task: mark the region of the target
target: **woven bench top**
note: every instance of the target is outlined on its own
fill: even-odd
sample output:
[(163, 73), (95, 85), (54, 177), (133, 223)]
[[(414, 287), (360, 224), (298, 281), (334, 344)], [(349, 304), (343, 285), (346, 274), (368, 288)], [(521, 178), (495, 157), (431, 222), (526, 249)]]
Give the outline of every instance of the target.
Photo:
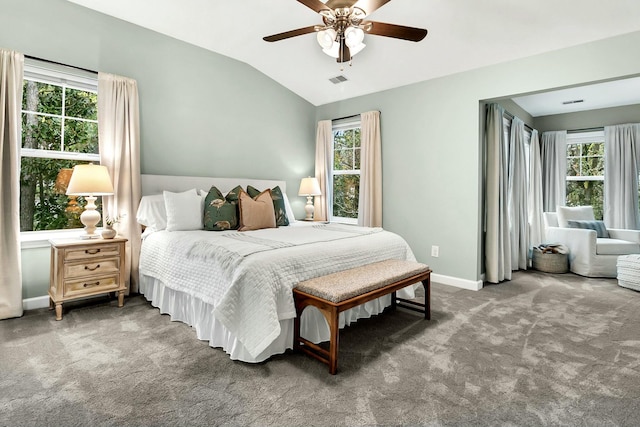
[(296, 286), (298, 290), (334, 303), (338, 303), (422, 273), (429, 271), (429, 267), (421, 263), (410, 261), (392, 259), (374, 263), (331, 274), (301, 282)]

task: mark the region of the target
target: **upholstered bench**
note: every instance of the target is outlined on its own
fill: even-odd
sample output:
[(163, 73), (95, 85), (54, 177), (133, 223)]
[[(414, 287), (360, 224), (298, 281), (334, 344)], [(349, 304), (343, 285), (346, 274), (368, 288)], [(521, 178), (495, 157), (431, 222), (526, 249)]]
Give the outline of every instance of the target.
[(635, 290), (640, 292), (640, 254), (632, 254), (628, 255), (622, 255), (617, 258), (617, 277), (619, 286)]
[[(293, 289), (296, 312), (294, 331), (294, 349), (303, 351), (318, 360), (329, 365), (329, 372), (334, 375), (337, 371), (339, 331), (339, 313), (388, 294), (392, 294), (392, 308), (399, 306), (424, 313), (425, 319), (430, 319), (430, 276), (431, 270), (427, 265), (411, 261), (395, 260), (386, 260), (301, 282)], [(314, 306), (321, 312), (328, 322), (330, 333), (329, 351), (305, 339), (300, 336), (300, 318), (303, 311), (307, 306)], [(425, 292), (425, 304), (396, 297), (396, 291), (421, 281)]]

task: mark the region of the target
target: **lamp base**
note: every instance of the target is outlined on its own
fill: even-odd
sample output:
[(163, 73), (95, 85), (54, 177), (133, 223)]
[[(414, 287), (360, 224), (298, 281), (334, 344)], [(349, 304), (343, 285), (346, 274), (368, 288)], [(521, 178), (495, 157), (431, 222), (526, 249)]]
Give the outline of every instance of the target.
[(83, 240), (96, 239), (100, 237), (100, 235), (98, 234), (88, 235), (90, 234), (82, 234), (78, 237)]
[(96, 210), (95, 201), (97, 197), (90, 195), (85, 197), (87, 203), (85, 209), (82, 213), (80, 217), (80, 221), (84, 226), (85, 233), (79, 236), (82, 239), (91, 239), (100, 237), (100, 235), (96, 233), (96, 225), (100, 222), (101, 216), (100, 212)]
[(305, 209), (305, 213), (306, 215), (304, 219), (306, 221), (313, 221), (314, 213), (314, 208), (315, 210), (312, 200), (312, 196), (307, 196), (307, 202), (304, 208)]

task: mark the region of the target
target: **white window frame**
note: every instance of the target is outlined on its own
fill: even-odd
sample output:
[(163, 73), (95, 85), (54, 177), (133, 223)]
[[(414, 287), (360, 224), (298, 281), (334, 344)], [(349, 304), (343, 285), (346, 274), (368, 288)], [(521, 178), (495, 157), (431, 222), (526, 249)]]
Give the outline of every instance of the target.
[[(24, 73), (23, 79), (62, 87), (62, 114), (43, 113), (21, 110), (21, 113), (31, 113), (41, 116), (58, 118), (62, 120), (66, 119), (65, 112), (65, 104), (66, 88), (98, 93), (98, 78), (96, 74), (57, 64), (25, 58)], [(49, 247), (49, 239), (71, 237), (78, 235), (80, 228), (71, 229), (29, 231), (20, 232), (21, 248), (27, 248)], [(70, 152), (54, 150), (34, 149), (21, 148), (20, 156), (55, 159), (85, 161), (100, 164), (100, 154)], [(61, 148), (64, 148), (64, 123), (61, 129)], [(75, 120), (89, 122), (97, 124), (97, 120), (73, 118)]]
[[(594, 131), (588, 131), (576, 133), (568, 133), (566, 140), (567, 148), (569, 145), (580, 144), (600, 143), (604, 144), (604, 130), (596, 130)], [(604, 175), (594, 176), (572, 176), (566, 175), (566, 181), (604, 181)], [(567, 162), (569, 161), (569, 157), (567, 153)]]
[[(331, 196), (331, 203), (329, 207), (329, 216), (331, 222), (350, 224), (357, 225), (358, 221), (358, 218), (351, 218), (335, 216), (333, 214), (333, 203), (334, 191), (333, 186), (334, 176), (339, 175), (356, 175), (360, 176), (360, 169), (344, 170), (333, 170), (334, 163), (335, 141), (335, 137), (333, 137), (331, 153), (331, 172), (330, 176)], [(351, 118), (333, 123), (332, 128), (332, 137), (338, 131), (344, 131), (354, 129), (361, 129), (361, 121), (358, 115), (357, 118)], [(360, 145), (360, 150), (362, 149)]]

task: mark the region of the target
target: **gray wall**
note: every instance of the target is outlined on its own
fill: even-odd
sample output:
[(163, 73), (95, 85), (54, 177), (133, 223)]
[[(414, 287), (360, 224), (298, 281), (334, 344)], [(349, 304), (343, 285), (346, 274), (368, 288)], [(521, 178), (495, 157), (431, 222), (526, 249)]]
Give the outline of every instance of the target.
[[(431, 265), (434, 273), (470, 280), (480, 280), (482, 269), (482, 158), (480, 101), (510, 97), (519, 94), (632, 75), (640, 73), (640, 55), (629, 55), (629, 50), (640, 43), (640, 31), (631, 34), (419, 83), (319, 107), (316, 116), (318, 120), (349, 115), (371, 110), (381, 110), (383, 153), (383, 226), (406, 237), (418, 259)], [(440, 258), (430, 257), (431, 245), (440, 245)]]
[[(62, 0), (0, 0), (0, 46), (16, 50), (28, 55), (94, 70), (118, 74), (136, 79), (139, 86), (141, 126), (141, 173), (229, 177), (244, 177), (287, 180), (288, 195), (298, 216), (302, 216), (304, 200), (296, 195), (300, 178), (313, 173), (315, 137), (314, 106), (248, 65), (107, 16)], [(24, 298), (47, 295), (49, 260), (46, 249), (23, 249)]]
[(534, 127), (541, 132), (547, 131), (566, 130), (575, 130), (586, 129), (611, 125), (640, 122), (640, 104), (578, 112), (536, 117), (534, 119)]

